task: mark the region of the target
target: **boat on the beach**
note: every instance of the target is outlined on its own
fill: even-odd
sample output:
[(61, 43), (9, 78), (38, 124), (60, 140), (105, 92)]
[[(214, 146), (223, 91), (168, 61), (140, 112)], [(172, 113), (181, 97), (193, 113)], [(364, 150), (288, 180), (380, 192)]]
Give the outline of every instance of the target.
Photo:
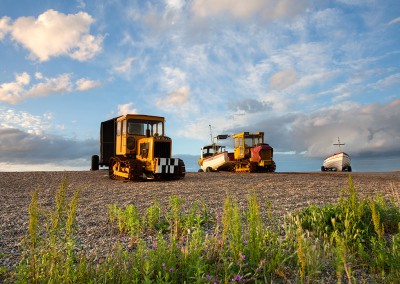
[(201, 155), (198, 161), (200, 167), (200, 171), (205, 171), (207, 172), (225, 170), (229, 170), (234, 163), (230, 160), (233, 153), (229, 153), (226, 151), (224, 146), (212, 144), (213, 145), (207, 145), (201, 148)]
[(346, 171), (351, 172), (352, 170), (350, 163), (351, 160), (349, 155), (341, 150), (341, 145), (345, 145), (346, 144), (341, 144), (338, 136), (338, 143), (332, 145), (338, 145), (339, 149), (339, 152), (325, 158), (323, 164), (323, 166), (321, 166), (321, 171)]
[[(208, 172), (224, 170), (230, 170), (231, 167), (234, 166), (233, 157), (233, 153), (228, 153), (225, 146), (219, 144), (219, 140), (226, 139), (230, 136), (226, 135), (219, 135), (215, 137), (212, 137), (212, 134), (210, 134), (212, 144), (206, 145), (201, 148), (200, 157), (198, 160), (198, 164), (200, 167), (199, 171), (204, 171)], [(213, 143), (215, 138), (217, 142)], [(210, 133), (211, 131), (211, 125), (210, 127)]]

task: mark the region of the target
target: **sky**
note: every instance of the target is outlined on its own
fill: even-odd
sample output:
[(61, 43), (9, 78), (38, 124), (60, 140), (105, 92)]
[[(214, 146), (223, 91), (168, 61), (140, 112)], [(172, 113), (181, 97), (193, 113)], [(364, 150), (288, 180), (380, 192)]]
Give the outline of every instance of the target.
[(309, 161), (318, 161), (318, 171), (323, 158), (335, 152), (338, 136), (345, 145), (341, 148), (355, 161), (366, 161), (365, 171), (400, 170), (400, 2), (396, 0), (198, 0), (133, 1), (111, 0), (86, 1), (82, 0), (60, 1), (0, 0), (0, 171), (89, 169), (91, 156), (99, 153), (99, 122), (127, 113), (164, 116), (166, 120), (166, 134), (173, 139), (173, 154), (196, 159), (202, 146), (209, 143), (211, 124), (212, 135), (264, 131), (266, 140), (274, 149), (278, 170), (297, 171), (314, 170)]

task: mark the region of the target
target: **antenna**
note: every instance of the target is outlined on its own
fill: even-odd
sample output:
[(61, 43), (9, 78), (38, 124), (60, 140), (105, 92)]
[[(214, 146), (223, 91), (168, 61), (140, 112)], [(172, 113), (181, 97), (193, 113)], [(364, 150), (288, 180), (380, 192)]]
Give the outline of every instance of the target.
[(332, 144), (334, 145), (338, 145), (339, 149), (340, 153), (341, 151), (341, 147), (339, 146), (344, 145), (346, 145), (344, 143), (340, 143), (340, 139), (338, 136), (338, 143)]
[(210, 132), (210, 136), (211, 144), (213, 144), (213, 142), (212, 129), (211, 124), (209, 124)]

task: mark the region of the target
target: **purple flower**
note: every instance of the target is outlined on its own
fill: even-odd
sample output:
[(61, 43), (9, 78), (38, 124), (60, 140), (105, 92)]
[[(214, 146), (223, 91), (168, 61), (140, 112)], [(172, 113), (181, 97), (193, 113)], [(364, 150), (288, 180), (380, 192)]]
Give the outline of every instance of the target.
[(248, 244), (248, 242), (246, 241), (244, 241), (244, 245), (247, 246)]
[(207, 279), (211, 279), (211, 276), (207, 274), (206, 277)]
[(170, 273), (173, 273), (174, 271), (173, 267), (172, 269), (171, 267), (169, 270)]

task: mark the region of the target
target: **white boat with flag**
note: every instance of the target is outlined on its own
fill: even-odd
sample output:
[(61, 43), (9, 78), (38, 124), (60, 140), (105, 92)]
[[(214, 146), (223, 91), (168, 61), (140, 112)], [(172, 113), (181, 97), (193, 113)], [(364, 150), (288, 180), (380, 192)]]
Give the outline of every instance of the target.
[(342, 151), (340, 146), (344, 145), (346, 144), (342, 144), (341, 145), (340, 140), (338, 136), (338, 143), (332, 145), (337, 145), (339, 148), (339, 152), (325, 158), (323, 164), (323, 166), (321, 166), (321, 171), (346, 171), (351, 172), (352, 170), (350, 163), (351, 160), (349, 155), (346, 153)]

